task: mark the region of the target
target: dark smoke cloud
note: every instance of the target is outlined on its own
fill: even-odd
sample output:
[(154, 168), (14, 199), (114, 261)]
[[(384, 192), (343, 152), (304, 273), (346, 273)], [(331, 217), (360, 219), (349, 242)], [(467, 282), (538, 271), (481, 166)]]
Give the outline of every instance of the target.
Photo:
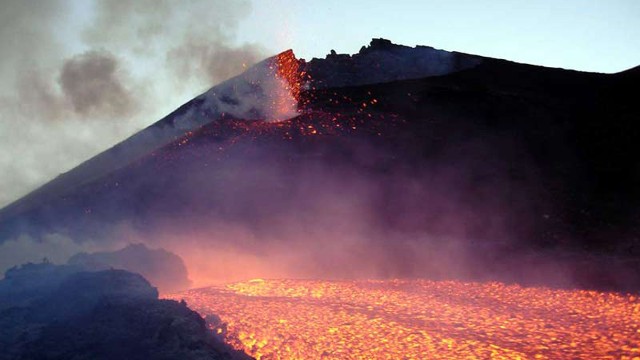
[(123, 117), (129, 115), (134, 111), (136, 104), (135, 95), (128, 90), (124, 85), (118, 62), (113, 54), (102, 51), (91, 51), (66, 60), (61, 70), (59, 81), (65, 96), (71, 103), (75, 111), (82, 115), (90, 115), (94, 113), (105, 115), (112, 114), (118, 117)]

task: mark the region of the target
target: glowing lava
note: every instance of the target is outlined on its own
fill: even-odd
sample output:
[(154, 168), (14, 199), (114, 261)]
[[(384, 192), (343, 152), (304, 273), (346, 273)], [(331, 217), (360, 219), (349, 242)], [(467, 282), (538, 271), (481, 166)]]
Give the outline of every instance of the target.
[(214, 314), (220, 316), (221, 323), (210, 324), (214, 331), (221, 334), (234, 346), (259, 359), (566, 359), (640, 359), (640, 301), (636, 296), (590, 291), (531, 288), (493, 283), (436, 282), (423, 280), (352, 281), (253, 280), (248, 282), (192, 290), (170, 296), (175, 299), (185, 299), (190, 306), (204, 316)]
[(277, 94), (273, 98), (272, 106), (276, 114), (276, 118), (287, 118), (291, 113), (291, 109), (297, 109), (300, 98), (303, 80), (306, 74), (300, 70), (301, 66), (301, 62), (296, 58), (292, 50), (288, 50), (277, 55), (274, 59), (274, 61), (270, 67), (275, 72), (275, 76), (282, 82), (281, 86), (284, 90), (284, 94)]
[(276, 55), (277, 75), (288, 83), (287, 88), (294, 99), (299, 100), (302, 86), (302, 82), (305, 77), (305, 73), (300, 70), (300, 61), (295, 56), (292, 50), (289, 50)]

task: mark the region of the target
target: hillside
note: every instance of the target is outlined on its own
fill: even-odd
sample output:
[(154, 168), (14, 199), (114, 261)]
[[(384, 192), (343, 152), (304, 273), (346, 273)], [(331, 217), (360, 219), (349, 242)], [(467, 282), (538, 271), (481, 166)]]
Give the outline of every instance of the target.
[[(210, 90), (156, 124), (39, 189), (0, 212), (0, 241), (25, 233), (37, 237), (49, 232), (62, 232), (79, 241), (110, 238), (118, 224), (126, 223), (149, 240), (172, 238), (175, 253), (201, 238), (202, 252), (231, 248), (237, 253), (265, 258), (265, 264), (279, 263), (270, 256), (281, 256), (284, 248), (291, 253), (286, 267), (300, 276), (426, 276), (432, 273), (432, 262), (447, 258), (442, 270), (478, 263), (481, 270), (485, 265), (542, 252), (563, 258), (578, 256), (604, 269), (612, 263), (637, 263), (640, 253), (638, 209), (640, 205), (638, 161), (640, 126), (636, 121), (640, 112), (630, 89), (638, 78), (636, 69), (609, 75), (534, 66), (426, 48), (408, 48), (376, 40), (371, 46), (352, 56), (336, 54), (306, 62), (295, 59), (290, 51), (266, 60), (259, 66)], [(290, 118), (274, 121), (266, 109), (282, 99), (267, 90), (273, 83), (271, 76), (294, 95), (299, 109)], [(161, 128), (168, 130), (167, 136), (130, 156), (128, 149), (138, 148), (139, 140)], [(415, 73), (416, 57), (432, 64)], [(114, 158), (113, 166), (94, 165)], [(379, 64), (380, 72), (371, 72), (371, 64)], [(221, 111), (223, 104), (239, 111)]]

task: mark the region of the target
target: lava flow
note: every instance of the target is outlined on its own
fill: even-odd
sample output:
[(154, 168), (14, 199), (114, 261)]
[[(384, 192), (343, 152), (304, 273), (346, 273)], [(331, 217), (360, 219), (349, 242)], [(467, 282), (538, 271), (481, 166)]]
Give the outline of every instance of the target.
[(400, 280), (334, 281), (282, 280), (258, 280), (191, 290), (169, 296), (175, 299), (184, 299), (191, 307), (205, 316), (215, 314), (209, 326), (234, 346), (259, 359), (535, 359), (640, 359), (640, 301), (636, 296), (580, 290), (556, 290), (545, 288), (526, 288), (498, 283), (466, 283), (454, 281)]

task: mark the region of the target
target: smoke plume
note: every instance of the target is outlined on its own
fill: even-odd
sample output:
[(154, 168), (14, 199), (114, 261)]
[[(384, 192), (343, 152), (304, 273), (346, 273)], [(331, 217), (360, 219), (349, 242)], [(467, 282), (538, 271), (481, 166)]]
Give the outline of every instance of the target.
[(262, 48), (254, 44), (240, 43), (236, 40), (238, 25), (252, 11), (249, 1), (234, 2), (197, 0), (181, 2), (147, 0), (131, 2), (99, 0), (81, 3), (61, 0), (43, 2), (32, 0), (18, 1), (0, 0), (0, 48), (3, 54), (0, 60), (0, 161), (0, 208), (56, 176), (148, 125), (214, 84), (235, 75), (264, 56)]

